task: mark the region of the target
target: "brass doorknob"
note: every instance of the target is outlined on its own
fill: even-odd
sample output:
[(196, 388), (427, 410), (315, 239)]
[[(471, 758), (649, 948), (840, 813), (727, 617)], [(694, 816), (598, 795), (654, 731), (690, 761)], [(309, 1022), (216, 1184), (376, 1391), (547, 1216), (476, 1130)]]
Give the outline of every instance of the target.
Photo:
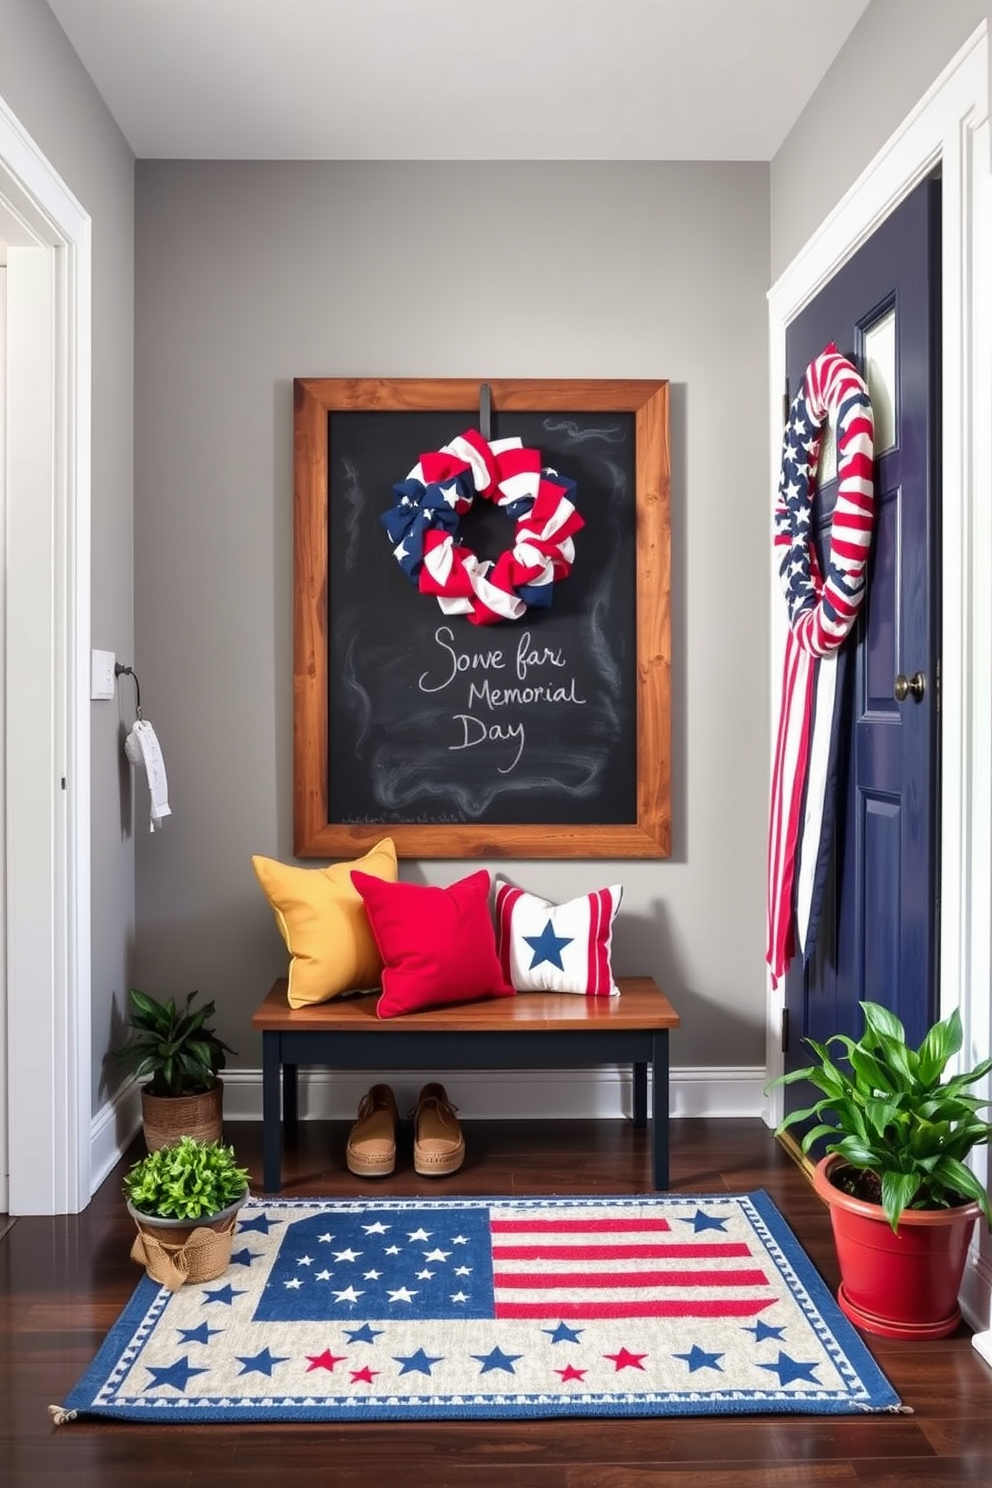
[(894, 682), (894, 699), (902, 704), (910, 695), (917, 703), (923, 700), (926, 688), (926, 680), (922, 671), (918, 671), (908, 678), (902, 672), (896, 676)]

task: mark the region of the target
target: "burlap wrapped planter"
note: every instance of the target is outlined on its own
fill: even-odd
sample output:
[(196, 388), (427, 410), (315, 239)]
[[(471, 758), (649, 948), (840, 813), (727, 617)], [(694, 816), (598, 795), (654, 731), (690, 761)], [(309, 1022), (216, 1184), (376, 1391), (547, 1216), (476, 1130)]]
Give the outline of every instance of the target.
[(148, 1277), (175, 1292), (188, 1282), (200, 1283), (216, 1279), (225, 1272), (230, 1262), (233, 1233), (238, 1213), (248, 1196), (247, 1188), (238, 1199), (217, 1214), (196, 1220), (173, 1219), (145, 1214), (127, 1200), (127, 1207), (139, 1230), (131, 1251), (131, 1259), (144, 1266)]
[(218, 1079), (214, 1086), (205, 1091), (185, 1096), (158, 1096), (150, 1094), (146, 1087), (141, 1091), (144, 1139), (149, 1152), (174, 1143), (184, 1134), (205, 1142), (221, 1141), (223, 1136), (223, 1084)]

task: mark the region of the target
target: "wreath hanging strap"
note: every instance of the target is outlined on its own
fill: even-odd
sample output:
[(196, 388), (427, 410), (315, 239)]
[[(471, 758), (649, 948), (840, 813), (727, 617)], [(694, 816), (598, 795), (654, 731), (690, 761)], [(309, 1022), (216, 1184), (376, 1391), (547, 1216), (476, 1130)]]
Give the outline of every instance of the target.
[[(770, 809), (767, 958), (774, 984), (784, 975), (798, 941), (805, 962), (813, 952), (832, 835), (833, 792), (839, 743), (839, 660), (864, 598), (875, 511), (873, 480), (873, 415), (866, 385), (854, 367), (831, 342), (807, 369), (786, 421), (774, 526), (774, 544), (789, 615)], [(823, 430), (829, 416), (835, 422), (838, 454), (838, 486), (825, 573), (821, 576), (812, 539), (812, 505)]]
[[(575, 557), (573, 536), (585, 525), (574, 504), (575, 482), (542, 465), (539, 451), (524, 447), (518, 437), (489, 442), (471, 428), (440, 449), (423, 455), (407, 477), (393, 486), (393, 506), (380, 516), (393, 545), (394, 558), (421, 593), (435, 596), (444, 615), (464, 615), (476, 626), (518, 620), (532, 607), (549, 607), (554, 585), (570, 573)], [(492, 500), (515, 524), (513, 545), (495, 561), (481, 560), (459, 537), (460, 522), (478, 498)]]

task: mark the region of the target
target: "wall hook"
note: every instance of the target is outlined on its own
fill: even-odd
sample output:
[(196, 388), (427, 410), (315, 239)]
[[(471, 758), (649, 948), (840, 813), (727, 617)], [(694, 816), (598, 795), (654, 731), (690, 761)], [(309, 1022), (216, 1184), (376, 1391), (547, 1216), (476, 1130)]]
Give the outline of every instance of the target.
[(119, 662), (115, 662), (115, 677), (126, 675), (132, 677), (135, 686), (136, 696), (136, 718), (140, 720), (142, 716), (140, 693), (140, 685), (136, 674), (130, 666), (126, 666)]
[(479, 410), (480, 433), (487, 443), (491, 441), (491, 388), (489, 384), (484, 383), (480, 385)]

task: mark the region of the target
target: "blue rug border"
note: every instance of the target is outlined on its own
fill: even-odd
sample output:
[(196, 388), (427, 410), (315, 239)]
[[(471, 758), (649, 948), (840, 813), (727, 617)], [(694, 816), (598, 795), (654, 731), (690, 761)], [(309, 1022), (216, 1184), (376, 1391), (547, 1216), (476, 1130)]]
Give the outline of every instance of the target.
[[(145, 1275), (139, 1282), (81, 1378), (58, 1407), (49, 1407), (53, 1422), (111, 1420), (154, 1421), (172, 1425), (214, 1422), (244, 1425), (302, 1422), (325, 1424), (360, 1422), (423, 1421), (442, 1426), (446, 1420), (513, 1420), (565, 1418), (668, 1419), (695, 1417), (896, 1414), (910, 1413), (852, 1323), (845, 1316), (783, 1214), (765, 1189), (738, 1192), (688, 1193), (667, 1190), (661, 1193), (505, 1195), (291, 1197), (252, 1195), (250, 1201), (262, 1208), (303, 1205), (393, 1203), (399, 1206), (448, 1207), (455, 1205), (578, 1203), (600, 1205), (656, 1201), (712, 1203), (731, 1200), (750, 1206), (779, 1265), (791, 1272), (800, 1289), (795, 1296), (843, 1374), (842, 1355), (846, 1355), (871, 1399), (861, 1402), (829, 1392), (791, 1393), (729, 1391), (724, 1398), (711, 1392), (697, 1400), (685, 1395), (641, 1396), (635, 1407), (591, 1391), (584, 1399), (571, 1395), (559, 1399), (547, 1392), (513, 1401), (502, 1395), (498, 1412), (478, 1401), (457, 1404), (446, 1397), (424, 1398), (405, 1405), (398, 1397), (386, 1408), (370, 1400), (366, 1408), (350, 1397), (341, 1397), (339, 1410), (326, 1400), (317, 1405), (273, 1393), (271, 1416), (256, 1404), (249, 1413), (241, 1406), (195, 1404), (178, 1398), (152, 1398), (147, 1405), (92, 1405), (92, 1381), (102, 1381), (163, 1289)], [(645, 1404), (669, 1407), (655, 1415), (643, 1408)], [(827, 1341), (832, 1335), (839, 1340), (835, 1351)], [(443, 1405), (443, 1415), (430, 1414)]]

